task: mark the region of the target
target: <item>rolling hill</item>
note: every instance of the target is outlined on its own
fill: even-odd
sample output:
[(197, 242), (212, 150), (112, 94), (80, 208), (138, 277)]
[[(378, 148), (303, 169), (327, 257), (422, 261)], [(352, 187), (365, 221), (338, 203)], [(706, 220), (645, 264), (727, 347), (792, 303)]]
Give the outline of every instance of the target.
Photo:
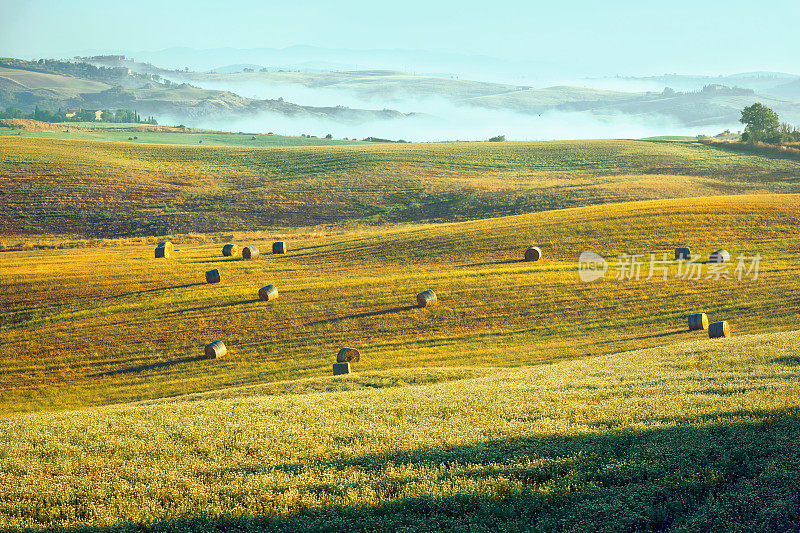
[[(170, 75), (173, 79), (214, 88), (225, 88), (236, 92), (251, 90), (256, 87), (301, 87), (312, 90), (338, 91), (344, 96), (355, 96), (366, 102), (374, 101), (396, 105), (414, 105), (415, 100), (441, 98), (456, 104), (492, 110), (533, 115), (562, 112), (585, 112), (602, 118), (623, 117), (651, 117), (654, 122), (667, 118), (680, 125), (690, 127), (717, 126), (723, 124), (737, 124), (741, 110), (757, 100), (774, 109), (788, 122), (800, 122), (800, 100), (791, 88), (791, 78), (769, 78), (773, 84), (754, 84), (759, 90), (737, 87), (736, 82), (751, 78), (722, 78), (708, 77), (707, 83), (691, 90), (668, 93), (662, 92), (663, 86), (656, 92), (636, 92), (617, 90), (605, 90), (584, 86), (561, 85), (541, 88), (465, 80), (447, 77), (415, 75), (397, 71), (358, 71), (354, 72), (318, 72), (187, 73), (175, 72)], [(593, 80), (586, 80), (588, 86)]]
[(769, 93), (781, 98), (796, 100), (800, 100), (800, 79), (794, 79), (796, 80), (788, 81), (776, 86), (769, 90)]
[[(679, 81), (678, 86), (694, 86), (703, 79), (709, 83), (692, 90), (636, 92), (567, 85), (540, 87), (459, 79), (454, 76), (421, 75), (395, 70), (374, 70), (323, 72), (292, 71), (196, 72), (163, 69), (148, 63), (114, 59), (104, 60), (100, 57), (77, 63), (50, 60), (40, 63), (11, 59), (0, 59), (0, 107), (15, 107), (30, 111), (37, 105), (45, 109), (74, 108), (134, 108), (143, 114), (219, 129), (213, 119), (247, 120), (251, 130), (261, 117), (286, 117), (296, 124), (313, 124), (326, 127), (377, 124), (404, 118), (414, 119), (404, 131), (405, 138), (414, 138), (414, 127), (423, 131), (433, 121), (446, 129), (447, 118), (460, 117), (462, 131), (482, 120), (473, 111), (493, 112), (492, 122), (502, 129), (502, 116), (523, 120), (524, 139), (552, 127), (537, 120), (538, 116), (557, 117), (563, 113), (578, 114), (590, 122), (631, 121), (637, 124), (668, 124), (674, 128), (735, 128), (742, 109), (758, 100), (776, 111), (785, 122), (800, 123), (800, 104), (793, 89), (796, 79), (788, 75), (756, 73), (722, 77), (615, 78), (618, 86)], [(439, 140), (459, 138), (456, 134), (437, 133)], [(360, 138), (375, 134), (360, 132)], [(297, 99), (309, 105), (291, 103)], [(600, 86), (609, 80), (598, 80)]]
[[(749, 153), (694, 142), (613, 140), (528, 143), (455, 143), (245, 148), (39, 138), (70, 133), (27, 131), (0, 137), (0, 531), (138, 532), (144, 531), (517, 530), (791, 530), (797, 525), (800, 392), (796, 347), (800, 332), (800, 267), (799, 160), (787, 153)], [(735, 337), (717, 340), (686, 328), (687, 314), (699, 311), (729, 323)], [(588, 250), (608, 260), (608, 272), (590, 284), (580, 281), (578, 258)], [(346, 345), (362, 352), (350, 376), (330, 376), (336, 352)], [(227, 242), (261, 247), (258, 261), (221, 256)], [(169, 259), (154, 259), (154, 245), (168, 233), (176, 248)], [(688, 245), (700, 258), (690, 266), (672, 261), (675, 247)], [(204, 344), (223, 339), (229, 354), (217, 360), (204, 357)], [(729, 265), (707, 264), (708, 255), (721, 247), (732, 253)], [(417, 308), (416, 293), (434, 289), (439, 305)], [(525, 263), (522, 252), (532, 243), (543, 248), (543, 260)], [(256, 295), (266, 283), (277, 286), (279, 298), (264, 303)], [(287, 254), (268, 254), (275, 240), (287, 243)], [(632, 255), (640, 258), (638, 277), (625, 265)], [(219, 270), (219, 284), (205, 283), (205, 271)], [(212, 135), (145, 131), (141, 135)]]
[(693, 142), (605, 141), (569, 141), (530, 143), (456, 143), (268, 148), (246, 148), (199, 146), (160, 145), (29, 138), (25, 136), (0, 136), (0, 234), (49, 233), (102, 237), (162, 235), (172, 233), (267, 230), (278, 227), (328, 225), (347, 226), (418, 222), (456, 221), (622, 201), (741, 193), (798, 192), (799, 162), (790, 155), (764, 155), (734, 151)]
[(456, 79), (447, 77), (416, 75), (401, 71), (381, 70), (364, 71), (324, 72), (271, 72), (188, 73), (174, 72), (166, 76), (199, 84), (214, 84), (231, 87), (261, 85), (293, 85), (316, 89), (336, 90), (353, 94), (367, 101), (371, 99), (386, 100), (399, 100), (430, 97), (440, 97), (458, 100), (505, 93), (524, 88), (513, 85)]
[[(220, 257), (221, 242), (203, 244), (201, 236), (181, 238), (171, 259), (154, 261), (152, 243), (100, 243), (86, 248), (0, 253), (1, 410), (0, 423), (0, 529), (92, 531), (319, 531), (335, 529), (440, 529), (581, 530), (713, 529), (717, 525), (764, 531), (787, 531), (796, 523), (800, 391), (797, 359), (799, 283), (797, 196), (761, 195), (651, 201), (596, 206), (471, 222), (329, 236), (286, 234), (289, 254), (249, 262)], [(577, 280), (575, 261), (581, 250), (592, 249), (610, 258), (619, 253), (670, 253), (678, 242), (704, 254), (719, 247), (764, 258), (759, 279), (679, 279), (673, 262), (667, 281), (606, 278), (588, 285)], [(710, 340), (686, 329), (686, 313), (700, 309), (731, 322), (736, 338)], [(354, 374), (335, 378), (328, 376), (335, 352), (345, 344), (363, 352)], [(201, 358), (203, 343), (224, 338), (230, 355), (217, 361)], [(442, 303), (422, 310), (409, 305), (421, 288), (435, 289)], [(257, 288), (267, 282), (277, 284), (281, 296), (270, 304), (253, 299)], [(541, 245), (546, 255), (542, 263), (520, 262), (522, 249), (531, 242)], [(219, 267), (224, 281), (216, 287), (201, 282), (203, 271)], [(242, 233), (234, 241), (265, 244), (278, 236)]]
[(91, 92), (100, 92), (110, 89), (111, 85), (101, 82), (47, 73), (0, 67), (0, 81), (10, 88), (16, 87), (29, 90), (45, 90), (50, 92), (55, 96), (66, 98), (77, 97), (82, 93)]
[(715, 76), (707, 75), (667, 74), (656, 76), (639, 77), (629, 76), (617, 76), (613, 78), (601, 78), (590, 81), (604, 81), (623, 86), (627, 84), (633, 85), (650, 84), (654, 90), (660, 91), (666, 86), (678, 91), (690, 92), (697, 91), (708, 85), (722, 85), (748, 89), (765, 94), (774, 94), (773, 88), (800, 78), (797, 74), (793, 74), (781, 72), (743, 72), (729, 75), (719, 75)]
[[(3, 411), (78, 407), (160, 397), (226, 387), (326, 375), (338, 346), (357, 346), (365, 355), (360, 368), (368, 371), (423, 366), (513, 366), (634, 349), (695, 338), (685, 329), (686, 313), (695, 308), (729, 321), (738, 335), (798, 328), (798, 261), (793, 252), (799, 242), (795, 195), (743, 195), (602, 205), (454, 224), (336, 233), (236, 233), (226, 236), (175, 236), (176, 256), (166, 261), (153, 260), (153, 238), (70, 247), (0, 253), (3, 310), (0, 314)], [(674, 278), (677, 266), (670, 261), (670, 279), (651, 281), (608, 278), (592, 284), (580, 283), (575, 272), (578, 254), (589, 249), (611, 259), (613, 272), (618, 254), (672, 254), (676, 246), (687, 244), (704, 257), (723, 246), (734, 255), (764, 257), (759, 279), (738, 280), (730, 266), (728, 280)], [(288, 241), (288, 254), (249, 262), (221, 256), (223, 242), (254, 243), (268, 250), (273, 238)], [(201, 360), (203, 344), (224, 338), (231, 355), (222, 361)], [(439, 295), (442, 304), (429, 310), (414, 308), (416, 294), (429, 287)], [(532, 243), (542, 246), (546, 260), (538, 265), (521, 261), (523, 249)], [(274, 303), (259, 302), (255, 291), (271, 282), (282, 294)], [(221, 285), (206, 285), (203, 272), (216, 268), (222, 273)]]
[(408, 115), (389, 109), (375, 110), (357, 109), (341, 106), (319, 107), (298, 105), (281, 100), (264, 100), (245, 98), (228, 91), (200, 89), (185, 83), (175, 84), (149, 79), (149, 75), (132, 75), (120, 70), (106, 69), (97, 75), (102, 82), (77, 75), (66, 75), (58, 72), (75, 70), (81, 65), (62, 62), (50, 62), (43, 65), (14, 59), (0, 58), (0, 108), (14, 107), (30, 113), (36, 106), (53, 111), (71, 108), (104, 109), (136, 109), (140, 114), (167, 117), (177, 121), (196, 119), (200, 117), (233, 119), (238, 116), (253, 117), (263, 113), (268, 113), (300, 119), (305, 118), (351, 123), (402, 118)]

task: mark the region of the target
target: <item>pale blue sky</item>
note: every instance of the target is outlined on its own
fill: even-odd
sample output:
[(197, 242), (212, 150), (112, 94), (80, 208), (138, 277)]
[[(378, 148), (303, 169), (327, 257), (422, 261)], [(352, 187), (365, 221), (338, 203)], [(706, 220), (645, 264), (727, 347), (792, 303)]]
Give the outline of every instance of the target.
[(66, 56), (90, 50), (151, 51), (178, 46), (204, 49), (231, 46), (237, 48), (281, 48), (297, 44), (362, 49), (400, 48), (480, 54), (516, 59), (540, 60), (601, 68), (611, 74), (654, 74), (666, 72), (727, 73), (749, 70), (777, 70), (800, 73), (800, 3), (796, 0), (775, 0), (765, 9), (744, 1), (621, 1), (473, 2), (305, 0), (293, 2), (245, 1), (228, 2), (127, 0), (123, 1), (95, 0), (60, 1), (48, 0), (0, 0), (0, 55), (29, 58)]

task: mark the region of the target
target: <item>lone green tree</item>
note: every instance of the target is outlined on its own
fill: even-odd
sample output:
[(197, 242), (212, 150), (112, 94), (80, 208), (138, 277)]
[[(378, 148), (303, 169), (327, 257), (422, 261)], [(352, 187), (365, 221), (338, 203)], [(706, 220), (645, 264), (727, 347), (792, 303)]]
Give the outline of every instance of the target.
[(742, 140), (747, 141), (757, 141), (768, 140), (776, 135), (780, 123), (778, 115), (771, 109), (760, 103), (756, 103), (746, 108), (741, 112), (742, 116), (739, 121), (745, 125), (745, 131), (742, 136)]

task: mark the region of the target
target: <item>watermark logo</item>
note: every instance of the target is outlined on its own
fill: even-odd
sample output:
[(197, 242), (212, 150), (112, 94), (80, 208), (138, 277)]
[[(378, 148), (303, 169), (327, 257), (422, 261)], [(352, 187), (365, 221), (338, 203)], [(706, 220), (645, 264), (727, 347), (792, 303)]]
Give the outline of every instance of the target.
[(601, 256), (595, 252), (585, 251), (579, 255), (579, 277), (582, 282), (589, 283), (594, 281), (603, 277), (608, 269), (608, 262)]
[[(700, 255), (692, 255), (690, 259), (670, 260), (665, 252), (660, 255), (652, 254), (622, 254), (617, 257), (616, 268), (612, 273), (615, 280), (622, 281), (648, 281), (654, 279), (669, 280), (671, 273), (671, 267), (676, 265), (676, 272), (671, 276), (677, 279), (698, 281), (703, 280), (728, 280), (735, 279), (739, 281), (746, 279), (757, 281), (762, 258), (760, 254), (753, 256), (738, 255), (734, 263), (702, 262)], [(579, 277), (582, 282), (589, 283), (604, 277), (609, 269), (609, 263), (599, 254), (589, 251), (583, 251), (579, 257)]]

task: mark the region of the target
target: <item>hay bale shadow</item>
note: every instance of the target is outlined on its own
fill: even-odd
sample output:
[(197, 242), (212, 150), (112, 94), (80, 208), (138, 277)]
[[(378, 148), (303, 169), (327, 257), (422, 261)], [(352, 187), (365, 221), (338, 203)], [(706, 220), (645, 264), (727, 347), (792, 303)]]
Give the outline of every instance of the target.
[(800, 355), (786, 355), (788, 356), (783, 356), (771, 359), (769, 362), (772, 363), (776, 363), (789, 366), (796, 366), (800, 365)]
[(206, 285), (206, 283), (200, 282), (187, 283), (189, 284), (166, 287), (162, 287), (137, 291), (115, 295), (106, 297), (106, 299), (113, 299), (122, 298), (130, 296), (135, 296), (169, 290), (187, 288), (193, 287), (201, 285)]
[(638, 340), (647, 339), (668, 337), (684, 333), (690, 333), (687, 327), (679, 330), (665, 332), (661, 333), (647, 335), (635, 337), (626, 340)]
[(418, 306), (412, 305), (405, 305), (387, 309), (355, 314), (344, 316), (331, 318), (313, 322), (308, 325), (316, 325), (332, 323), (348, 319), (363, 318), (386, 315), (414, 309), (418, 308)]
[(486, 266), (497, 265), (511, 264), (520, 263), (526, 263), (525, 259), (510, 259), (506, 260), (496, 261), (491, 261), (461, 265), (461, 266), (465, 268)]
[(202, 259), (196, 260), (188, 261), (186, 262), (196, 264), (215, 263), (221, 263), (241, 261), (244, 260), (240, 257), (217, 257), (219, 258), (206, 259)]
[[(164, 316), (184, 313), (194, 311), (198, 311), (210, 309), (219, 309), (259, 302), (259, 298), (256, 298), (247, 300), (231, 302), (223, 304), (211, 304), (204, 306), (189, 308), (178, 309), (164, 313)], [(205, 283), (200, 284), (205, 286)]]
[(89, 375), (89, 377), (104, 377), (129, 374), (150, 370), (156, 370), (179, 364), (198, 361), (207, 359), (204, 355), (196, 356), (180, 358), (175, 360), (168, 361), (164, 361), (115, 370), (107, 371)]

